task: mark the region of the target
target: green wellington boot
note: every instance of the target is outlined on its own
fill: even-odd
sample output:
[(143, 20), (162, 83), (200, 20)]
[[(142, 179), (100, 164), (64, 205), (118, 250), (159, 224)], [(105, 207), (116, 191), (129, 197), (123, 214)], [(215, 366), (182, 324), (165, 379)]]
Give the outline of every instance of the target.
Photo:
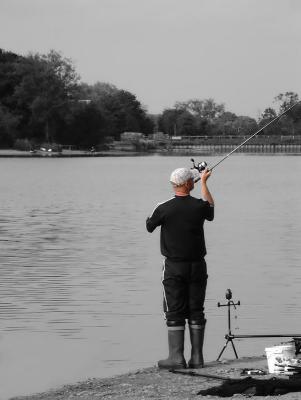
[(205, 329), (205, 325), (199, 325), (189, 324), (190, 337), (191, 343), (191, 358), (188, 363), (188, 368), (196, 369), (203, 368), (204, 366), (203, 351), (204, 333)]
[(168, 358), (164, 360), (160, 360), (158, 363), (158, 367), (162, 369), (179, 369), (186, 368), (186, 362), (184, 356), (184, 334), (185, 326), (180, 326), (178, 327), (168, 327), (168, 338), (169, 354)]

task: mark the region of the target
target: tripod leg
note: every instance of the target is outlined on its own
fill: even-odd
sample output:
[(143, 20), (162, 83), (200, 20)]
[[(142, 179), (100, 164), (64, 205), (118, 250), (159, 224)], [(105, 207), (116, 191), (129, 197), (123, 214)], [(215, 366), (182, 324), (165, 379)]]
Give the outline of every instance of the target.
[(236, 359), (238, 359), (238, 357), (234, 344), (232, 339), (231, 342), (233, 348), (234, 354), (235, 352)]
[(223, 353), (226, 348), (229, 341), (229, 338), (228, 338), (219, 355), (216, 361), (220, 361), (219, 360)]

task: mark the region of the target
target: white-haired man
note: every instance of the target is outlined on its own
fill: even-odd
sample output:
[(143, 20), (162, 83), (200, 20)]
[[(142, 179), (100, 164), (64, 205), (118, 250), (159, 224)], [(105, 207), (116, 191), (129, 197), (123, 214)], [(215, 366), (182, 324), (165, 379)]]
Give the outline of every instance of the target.
[(202, 368), (204, 364), (203, 353), (204, 332), (206, 321), (204, 314), (204, 304), (207, 281), (207, 268), (205, 260), (206, 249), (203, 226), (205, 220), (212, 221), (214, 217), (214, 200), (207, 186), (207, 179), (211, 176), (211, 171), (206, 169), (200, 174), (202, 198), (191, 197), (189, 193), (193, 190), (196, 178), (192, 170), (185, 168), (179, 168), (172, 172), (170, 179), (175, 195), (172, 199), (158, 205), (152, 214), (146, 221), (146, 227), (149, 232), (153, 232), (157, 226), (161, 226), (160, 244), (161, 252), (164, 257), (162, 282), (164, 291), (163, 306), (168, 332), (169, 355), (167, 359), (158, 361), (159, 368), (186, 368), (186, 362), (184, 356), (184, 339), (185, 323), (188, 319), (191, 344), (191, 357), (188, 363), (188, 368)]

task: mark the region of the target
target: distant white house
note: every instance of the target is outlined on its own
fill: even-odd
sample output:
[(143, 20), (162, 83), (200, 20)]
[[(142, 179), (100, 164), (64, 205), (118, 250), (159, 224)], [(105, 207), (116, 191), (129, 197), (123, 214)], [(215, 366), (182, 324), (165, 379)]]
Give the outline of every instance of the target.
[(123, 132), (120, 136), (120, 140), (124, 142), (135, 142), (141, 139), (143, 139), (144, 136), (143, 133), (137, 132)]
[(154, 133), (150, 135), (149, 134), (149, 138), (150, 138), (156, 141), (167, 141), (169, 138), (168, 134), (166, 134), (162, 132), (156, 132)]
[(91, 103), (91, 100), (89, 99), (82, 99), (78, 100), (78, 103), (86, 104), (87, 105)]

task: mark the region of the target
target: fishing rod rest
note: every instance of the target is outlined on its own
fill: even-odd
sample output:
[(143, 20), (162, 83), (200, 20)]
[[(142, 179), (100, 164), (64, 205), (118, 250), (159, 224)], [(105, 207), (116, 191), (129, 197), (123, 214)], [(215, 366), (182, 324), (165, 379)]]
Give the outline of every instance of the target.
[(230, 341), (236, 357), (238, 360), (238, 356), (233, 342), (234, 336), (231, 332), (231, 307), (234, 307), (236, 310), (236, 306), (240, 306), (240, 301), (236, 301), (238, 302), (236, 304), (232, 299), (232, 293), (231, 289), (227, 289), (225, 296), (227, 300), (228, 300), (226, 304), (221, 304), (219, 301), (217, 304), (218, 307), (228, 307), (228, 332), (225, 336), (226, 342), (221, 351), (217, 359), (218, 362), (220, 358), (227, 346)]
[(280, 338), (291, 337), (295, 344), (295, 355), (299, 354), (301, 351), (301, 334), (296, 334), (292, 333), (288, 334), (254, 334), (234, 335), (231, 331), (231, 309), (232, 305), (235, 308), (241, 304), (239, 300), (236, 304), (232, 299), (232, 291), (229, 289), (227, 289), (225, 298), (229, 301), (225, 304), (218, 303), (217, 306), (220, 307), (228, 307), (228, 332), (225, 336), (226, 342), (221, 351), (217, 359), (218, 362), (226, 347), (230, 341), (235, 355), (237, 359), (238, 356), (233, 342), (235, 338), (239, 339), (262, 338)]

